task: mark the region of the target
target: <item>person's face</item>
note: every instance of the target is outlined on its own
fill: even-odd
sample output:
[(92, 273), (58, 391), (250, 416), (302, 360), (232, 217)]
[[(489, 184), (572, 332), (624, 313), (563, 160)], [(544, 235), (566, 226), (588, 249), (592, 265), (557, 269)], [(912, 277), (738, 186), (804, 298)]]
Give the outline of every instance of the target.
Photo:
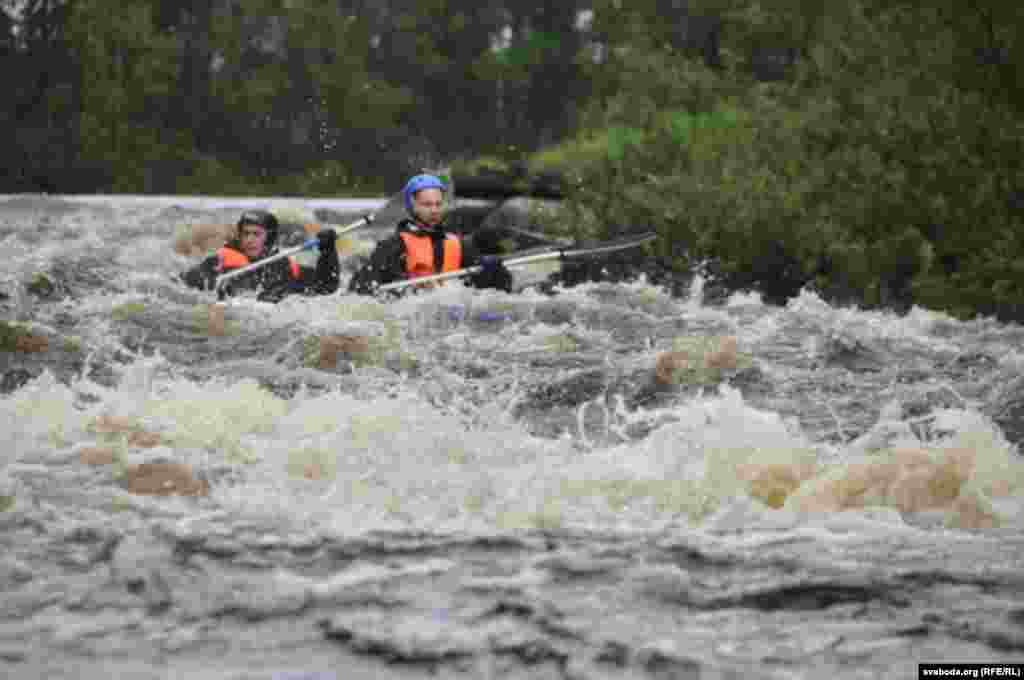
[(430, 188), (421, 190), (412, 196), (413, 211), (417, 219), (421, 222), (432, 227), (437, 226), (442, 220), (444, 201), (444, 197), (442, 191), (436, 188)]
[(250, 224), (246, 224), (241, 227), (240, 234), (240, 241), (242, 252), (251, 259), (260, 256), (263, 252), (265, 246), (267, 234), (266, 229), (260, 225)]

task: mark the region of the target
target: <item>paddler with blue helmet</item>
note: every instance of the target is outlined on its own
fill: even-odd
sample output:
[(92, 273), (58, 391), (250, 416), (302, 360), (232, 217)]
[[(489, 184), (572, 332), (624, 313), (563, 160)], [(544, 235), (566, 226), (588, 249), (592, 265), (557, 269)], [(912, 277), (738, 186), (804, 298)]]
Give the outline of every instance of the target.
[[(465, 238), (445, 226), (445, 194), (448, 188), (439, 177), (422, 173), (411, 178), (403, 189), (404, 204), (409, 217), (400, 221), (394, 234), (378, 243), (369, 260), (353, 277), (348, 290), (361, 294), (373, 294), (378, 285), (480, 265), (484, 270), (463, 280), (468, 284), (480, 288), (495, 288), (510, 292), (512, 285), (512, 275), (495, 254), (498, 249), (496, 237), (487, 231)], [(424, 288), (438, 284), (424, 284)]]

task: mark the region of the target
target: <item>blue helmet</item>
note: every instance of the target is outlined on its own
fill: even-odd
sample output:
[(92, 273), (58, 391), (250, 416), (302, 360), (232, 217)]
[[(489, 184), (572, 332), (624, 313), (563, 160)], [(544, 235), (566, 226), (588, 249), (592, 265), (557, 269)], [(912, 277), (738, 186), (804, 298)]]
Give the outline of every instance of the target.
[(420, 191), (425, 189), (434, 188), (440, 189), (442, 192), (446, 192), (447, 188), (443, 181), (436, 176), (428, 174), (421, 174), (413, 177), (409, 180), (403, 190), (405, 206), (409, 215), (414, 217), (413, 206), (413, 196)]

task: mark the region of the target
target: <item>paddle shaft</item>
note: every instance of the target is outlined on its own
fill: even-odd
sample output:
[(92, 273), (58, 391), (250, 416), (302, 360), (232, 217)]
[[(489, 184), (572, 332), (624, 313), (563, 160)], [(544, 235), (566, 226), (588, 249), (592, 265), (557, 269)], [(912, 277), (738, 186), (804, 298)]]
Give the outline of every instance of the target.
[[(582, 249), (571, 249), (565, 248), (543, 253), (515, 257), (507, 256), (501, 259), (502, 263), (507, 267), (555, 259), (565, 259), (576, 257), (594, 255), (637, 247), (655, 239), (657, 235), (652, 233), (630, 239), (628, 241)], [(432, 275), (423, 276), (382, 285), (377, 288), (378, 291), (389, 291), (411, 286), (457, 278), (478, 273), (483, 271), (483, 267), (479, 265), (466, 268)]]

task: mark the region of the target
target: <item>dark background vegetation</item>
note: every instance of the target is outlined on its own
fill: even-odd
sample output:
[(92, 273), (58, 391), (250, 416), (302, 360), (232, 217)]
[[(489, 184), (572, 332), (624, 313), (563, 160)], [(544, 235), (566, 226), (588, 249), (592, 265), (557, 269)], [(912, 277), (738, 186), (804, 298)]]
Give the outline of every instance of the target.
[(589, 32), (577, 29), (578, 14), (588, 3), (571, 0), (30, 0), (5, 3), (9, 11), (0, 16), (0, 53), (8, 97), (0, 105), (6, 154), (4, 185), (12, 189), (56, 189), (64, 191), (214, 192), (330, 194), (393, 187), (409, 169), (459, 156), (531, 148), (563, 138), (573, 130), (578, 103), (587, 100), (591, 87), (578, 59)]
[(998, 0), (514, 0), (184, 0), (26, 0), (0, 16), (0, 50), (6, 95), (0, 103), (0, 149), (4, 149), (0, 191), (341, 195), (390, 192), (419, 167), (453, 162), (464, 172), (490, 170), (510, 176), (556, 176), (566, 199), (565, 227), (592, 238), (654, 227), (663, 235), (654, 253), (680, 271), (702, 263), (712, 281), (727, 287), (759, 290), (772, 302), (783, 302), (807, 286), (833, 301), (902, 309), (916, 304), (960, 315), (1024, 320), (1024, 178), (1021, 171), (1024, 131), (1024, 46), (1018, 41), (1024, 8)]

